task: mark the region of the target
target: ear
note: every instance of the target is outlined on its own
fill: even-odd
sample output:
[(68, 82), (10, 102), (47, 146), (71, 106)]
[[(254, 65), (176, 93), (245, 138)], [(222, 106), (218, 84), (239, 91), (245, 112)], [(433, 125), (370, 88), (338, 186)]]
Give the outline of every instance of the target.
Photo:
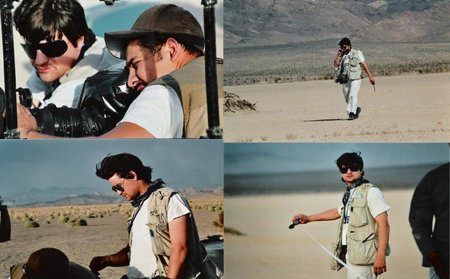
[(75, 48), (80, 51), (81, 51), (81, 50), (84, 45), (84, 36), (79, 36), (76, 41), (76, 45)]
[(127, 174), (127, 179), (130, 179), (137, 180), (137, 175), (134, 171), (130, 171), (128, 175)]
[(177, 59), (180, 54), (181, 49), (181, 45), (176, 41), (176, 39), (169, 37), (166, 41), (166, 47), (168, 48), (170, 60), (173, 62), (177, 60)]

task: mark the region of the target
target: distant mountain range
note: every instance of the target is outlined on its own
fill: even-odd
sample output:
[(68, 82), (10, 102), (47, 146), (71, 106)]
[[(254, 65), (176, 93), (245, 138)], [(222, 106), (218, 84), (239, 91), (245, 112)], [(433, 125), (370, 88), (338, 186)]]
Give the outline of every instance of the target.
[[(85, 187), (77, 187), (65, 188), (52, 187), (45, 189), (38, 189), (34, 188), (25, 192), (11, 194), (8, 198), (8, 200), (15, 200), (15, 206), (47, 206), (64, 205), (87, 204), (103, 204), (124, 202), (124, 199), (112, 191), (104, 192), (100, 192), (96, 189)], [(197, 189), (190, 187), (185, 187), (176, 189), (188, 197), (206, 194), (214, 194), (214, 195), (223, 193), (223, 187)]]
[(331, 39), (337, 40), (348, 35), (352, 41), (377, 42), (450, 42), (450, 0), (354, 0), (304, 0), (300, 1), (282, 0), (228, 0), (224, 2), (225, 49), (237, 47), (282, 44), (296, 42), (321, 41)]

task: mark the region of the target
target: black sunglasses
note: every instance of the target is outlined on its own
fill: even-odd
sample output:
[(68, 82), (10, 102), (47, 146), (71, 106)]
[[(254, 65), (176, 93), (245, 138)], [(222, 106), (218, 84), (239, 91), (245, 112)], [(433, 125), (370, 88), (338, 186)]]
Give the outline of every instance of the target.
[(62, 55), (67, 51), (68, 47), (67, 43), (63, 40), (57, 40), (51, 42), (36, 44), (21, 44), (24, 50), (30, 59), (35, 59), (37, 54), (38, 49), (42, 51), (47, 57), (51, 58), (58, 57)]
[(116, 192), (119, 191), (124, 192), (124, 190), (121, 186), (117, 185), (113, 186), (112, 185), (112, 190)]
[(360, 170), (359, 167), (360, 166), (354, 165), (350, 166), (348, 166), (340, 167), (339, 169), (342, 174), (346, 173), (348, 170), (349, 169), (353, 172), (359, 171)]

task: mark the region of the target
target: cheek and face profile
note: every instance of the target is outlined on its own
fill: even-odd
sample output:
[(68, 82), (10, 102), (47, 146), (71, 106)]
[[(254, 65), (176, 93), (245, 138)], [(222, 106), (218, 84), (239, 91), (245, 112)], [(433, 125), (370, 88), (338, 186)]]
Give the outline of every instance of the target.
[(112, 187), (112, 190), (116, 192), (119, 196), (123, 196), (127, 201), (130, 201), (134, 199), (138, 196), (139, 196), (138, 187), (136, 186), (136, 182), (135, 180), (131, 178), (129, 179), (120, 177), (118, 174), (115, 174), (110, 178), (108, 180)]
[(143, 90), (147, 85), (162, 76), (172, 72), (175, 68), (174, 64), (169, 57), (171, 57), (169, 48), (167, 43), (162, 46), (158, 53), (154, 54), (148, 49), (140, 45), (137, 40), (134, 40), (129, 43), (126, 50), (126, 55), (127, 67), (129, 71), (128, 82), (127, 81), (128, 86), (139, 92)]
[(351, 184), (356, 181), (362, 177), (362, 170), (360, 170), (358, 166), (354, 165), (349, 166), (341, 165), (340, 170), (342, 178), (349, 184)]
[(54, 41), (49, 41), (46, 39), (40, 41), (38, 45), (29, 45), (25, 44), (24, 47), (30, 59), (30, 61), (42, 81), (47, 82), (52, 82), (57, 80), (73, 67), (79, 56), (84, 43), (84, 37), (80, 36), (77, 40), (76, 46), (72, 44), (66, 36), (62, 32), (62, 36), (56, 36), (57, 38), (62, 37)]

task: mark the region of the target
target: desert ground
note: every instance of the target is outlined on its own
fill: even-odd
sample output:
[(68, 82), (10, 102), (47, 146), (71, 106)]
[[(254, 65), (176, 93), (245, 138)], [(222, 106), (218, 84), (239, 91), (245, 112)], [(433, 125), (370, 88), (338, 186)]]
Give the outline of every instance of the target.
[(418, 74), (384, 77), (376, 77), (376, 92), (366, 77), (363, 81), (358, 97), (358, 105), (363, 109), (358, 120), (347, 121), (346, 106), (340, 85), (330, 80), (272, 84), (262, 84), (225, 87), (225, 91), (237, 94), (243, 99), (256, 104), (256, 111), (248, 111), (226, 112), (224, 116), (224, 141), (229, 142), (261, 142), (268, 141), (287, 142), (291, 141), (300, 142), (404, 142), (447, 142), (450, 135), (450, 73), (440, 73), (436, 74)]
[[(302, 194), (278, 195), (267, 196), (225, 197), (225, 207), (226, 213), (225, 220), (226, 228), (237, 230), (245, 235), (225, 234), (225, 272), (228, 278), (313, 278), (317, 279), (346, 278), (346, 270), (334, 271), (329, 268), (330, 258), (315, 242), (303, 232), (306, 231), (322, 244), (329, 249), (336, 237), (337, 221), (311, 223), (297, 226), (293, 230), (287, 229), (293, 216), (299, 213), (311, 214), (321, 212), (338, 206), (343, 193), (325, 193), (311, 194)], [(391, 254), (387, 259), (387, 273), (378, 277), (386, 279), (393, 278), (399, 279), (406, 278), (427, 278), (428, 269), (421, 267), (421, 255), (413, 239), (408, 221), (409, 208), (413, 190), (384, 191), (385, 198), (391, 209), (389, 217)]]
[[(0, 243), (0, 278), (5, 278), (9, 273), (9, 267), (17, 263), (27, 260), (30, 253), (41, 248), (48, 247), (58, 248), (66, 254), (70, 260), (87, 267), (94, 256), (108, 255), (116, 252), (127, 245), (127, 232), (126, 221), (132, 210), (131, 204), (126, 203), (121, 204), (46, 207), (34, 208), (13, 208), (9, 210), (12, 224), (12, 232), (11, 241)], [(218, 220), (219, 213), (223, 211), (223, 196), (211, 195), (206, 195), (188, 198), (194, 213), (201, 240), (210, 235), (223, 235), (223, 227), (218, 227), (212, 224)], [(128, 271), (126, 267), (105, 268), (101, 273), (101, 278), (119, 278)], [(68, 226), (58, 220), (65, 215), (72, 219), (80, 216), (87, 222), (87, 226)], [(24, 228), (25, 220), (30, 217), (41, 225), (35, 228)], [(91, 214), (91, 218), (86, 217)]]

